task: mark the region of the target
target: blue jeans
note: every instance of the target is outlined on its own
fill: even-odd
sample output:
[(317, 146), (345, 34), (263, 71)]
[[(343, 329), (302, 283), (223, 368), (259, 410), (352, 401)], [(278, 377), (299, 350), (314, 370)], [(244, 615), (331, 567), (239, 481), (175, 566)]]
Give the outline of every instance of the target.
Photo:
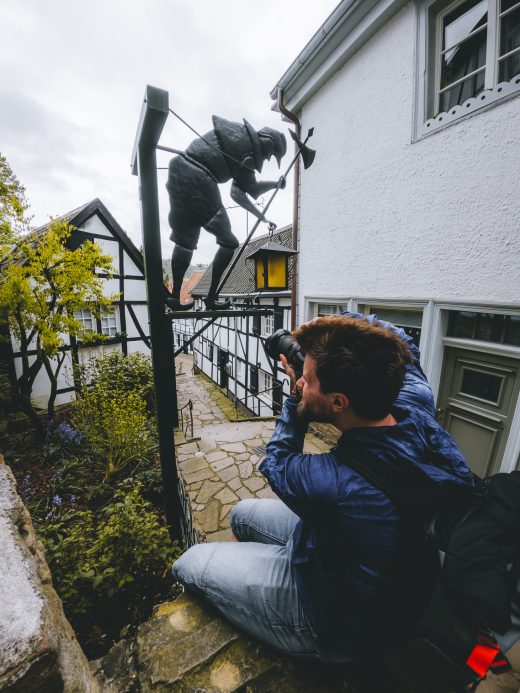
[(194, 545), (174, 563), (172, 570), (174, 577), (188, 589), (198, 593), (239, 629), (287, 654), (319, 657), (316, 639), (303, 611), (291, 569), (290, 561), (293, 531), (298, 518), (282, 501), (266, 499), (247, 499), (239, 502), (230, 514), (231, 529), (239, 541)]

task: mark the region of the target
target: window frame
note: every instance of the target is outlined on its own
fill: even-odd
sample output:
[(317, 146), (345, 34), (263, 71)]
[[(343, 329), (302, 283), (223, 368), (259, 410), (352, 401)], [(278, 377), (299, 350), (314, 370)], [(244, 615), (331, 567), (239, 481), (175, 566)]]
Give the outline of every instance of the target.
[[(414, 140), (416, 141), (435, 132), (476, 112), (480, 112), (520, 93), (520, 75), (516, 75), (508, 82), (497, 82), (500, 42), (499, 30), (500, 16), (500, 0), (488, 0), (488, 17), (484, 90), (477, 95), (468, 99), (461, 104), (454, 106), (447, 112), (435, 112), (438, 97), (440, 80), (440, 57), (442, 42), (442, 34), (440, 30), (443, 18), (465, 0), (420, 0), (417, 6), (416, 87)], [(510, 8), (506, 14), (514, 9)]]

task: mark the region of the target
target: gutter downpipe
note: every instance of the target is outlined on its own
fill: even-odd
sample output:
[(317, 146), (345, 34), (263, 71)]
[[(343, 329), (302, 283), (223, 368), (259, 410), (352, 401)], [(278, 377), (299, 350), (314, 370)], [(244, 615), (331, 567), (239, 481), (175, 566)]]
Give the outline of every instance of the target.
[[(292, 230), (292, 245), (294, 250), (298, 252), (298, 242), (299, 200), (300, 170), (300, 157), (295, 161), (294, 172), (293, 215)], [(296, 310), (298, 267), (298, 255), (293, 255), (293, 267), (291, 283), (291, 330), (295, 330), (296, 326)], [(301, 125), (297, 116), (286, 108), (283, 103), (283, 90), (280, 86), (278, 89), (278, 107), (281, 113), (293, 122), (298, 140), (301, 138)], [(295, 142), (295, 153), (299, 147)]]

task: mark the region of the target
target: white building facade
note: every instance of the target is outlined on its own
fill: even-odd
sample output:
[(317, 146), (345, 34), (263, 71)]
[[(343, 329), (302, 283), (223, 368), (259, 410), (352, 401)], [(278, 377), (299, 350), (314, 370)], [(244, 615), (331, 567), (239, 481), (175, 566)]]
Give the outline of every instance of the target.
[[(83, 346), (80, 339), (63, 334), (64, 345), (60, 349), (66, 352), (64, 363), (59, 373), (56, 405), (65, 403), (75, 398), (75, 389), (72, 374), (73, 359), (83, 362), (90, 357), (116, 350), (126, 354), (139, 351), (149, 355), (150, 347), (145, 280), (142, 256), (133, 243), (100, 200), (96, 199), (62, 217), (75, 227), (67, 244), (72, 250), (87, 240), (99, 245), (103, 252), (113, 257), (113, 277), (105, 280), (105, 290), (107, 295), (121, 294), (112, 306), (98, 320), (90, 310), (82, 310), (75, 315), (88, 330), (95, 330), (105, 338), (97, 346)], [(46, 408), (50, 390), (50, 382), (43, 367), (36, 377), (31, 398), (34, 405), (41, 409)], [(21, 357), (18, 343), (11, 339), (11, 356), (14, 367), (14, 376), (18, 378), (21, 374)], [(36, 232), (45, 234), (45, 226)]]
[(520, 98), (520, 3), (512, 0), (466, 0), (462, 2), (343, 0), (279, 82), (272, 95), (282, 88), (285, 105), (299, 117), (303, 132), (314, 125), (315, 162), (301, 179), (299, 209), (298, 323), (342, 307), (376, 313), (406, 327), (420, 343), (423, 367), (437, 396), (440, 420), (456, 439), (477, 473), (514, 469), (519, 466), (520, 444)]

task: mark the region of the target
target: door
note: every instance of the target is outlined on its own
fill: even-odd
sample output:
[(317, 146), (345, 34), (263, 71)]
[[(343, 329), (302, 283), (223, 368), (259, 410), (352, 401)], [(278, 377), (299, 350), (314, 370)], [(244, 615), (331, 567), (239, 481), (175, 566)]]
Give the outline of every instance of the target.
[(499, 471), (519, 392), (519, 362), (515, 359), (489, 354), (450, 347), (446, 348), (440, 394), (438, 400), (438, 411), (439, 421), (454, 438), (469, 463), (472, 470), (481, 477)]
[(217, 359), (219, 375), (219, 383), (220, 387), (224, 388), (228, 388), (228, 371), (227, 366), (229, 359), (229, 352), (226, 351), (219, 348), (217, 352)]

